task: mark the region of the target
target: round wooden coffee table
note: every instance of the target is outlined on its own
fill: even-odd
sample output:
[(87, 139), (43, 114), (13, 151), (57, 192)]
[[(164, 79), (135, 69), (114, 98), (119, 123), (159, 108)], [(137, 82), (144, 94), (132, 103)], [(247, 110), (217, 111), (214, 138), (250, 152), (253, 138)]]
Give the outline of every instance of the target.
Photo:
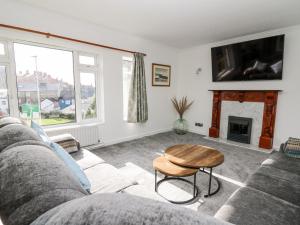
[[(198, 145), (184, 144), (175, 145), (170, 147), (165, 150), (165, 158), (171, 162), (177, 165), (190, 168), (198, 169), (204, 173), (209, 174), (209, 184), (208, 193), (205, 197), (211, 196), (215, 194), (220, 190), (221, 184), (219, 180), (214, 176), (212, 174), (213, 168), (223, 163), (224, 161), (224, 155), (217, 150), (206, 146)], [(213, 177), (215, 179), (218, 185), (216, 190), (211, 193), (211, 182)], [(205, 167), (209, 169), (209, 172), (205, 171)]]

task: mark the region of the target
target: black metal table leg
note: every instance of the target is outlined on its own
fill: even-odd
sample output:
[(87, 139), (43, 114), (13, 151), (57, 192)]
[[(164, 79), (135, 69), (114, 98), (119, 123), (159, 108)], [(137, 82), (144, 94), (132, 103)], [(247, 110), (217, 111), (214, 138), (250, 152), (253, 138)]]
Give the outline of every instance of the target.
[(212, 168), (210, 168), (209, 179), (209, 184), (208, 195), (206, 196), (210, 196), (211, 192), (211, 186), (212, 172)]
[[(196, 184), (196, 172), (194, 175), (194, 182), (192, 182), (188, 180), (184, 179), (180, 177), (172, 177), (164, 176), (166, 177), (157, 182), (157, 172), (155, 169), (155, 190), (159, 195), (168, 201), (175, 204), (186, 204), (192, 202), (197, 199), (199, 192), (199, 190)], [(166, 198), (160, 194), (159, 194), (158, 189), (159, 185), (163, 182), (170, 180), (179, 180), (187, 183), (193, 185), (193, 196), (192, 198), (185, 201), (176, 201), (170, 200)]]
[(155, 170), (155, 192), (157, 192), (157, 170)]
[(196, 197), (196, 172), (194, 175), (194, 183), (193, 196)]
[[(200, 169), (200, 171), (204, 173), (209, 175), (209, 181), (208, 194), (203, 197), (209, 197), (216, 194), (220, 190), (221, 186), (221, 182), (212, 174), (213, 168), (209, 168), (210, 170), (209, 172), (205, 171), (203, 167), (203, 170)], [(211, 192), (211, 187), (212, 177), (217, 183), (217, 189), (215, 191)]]

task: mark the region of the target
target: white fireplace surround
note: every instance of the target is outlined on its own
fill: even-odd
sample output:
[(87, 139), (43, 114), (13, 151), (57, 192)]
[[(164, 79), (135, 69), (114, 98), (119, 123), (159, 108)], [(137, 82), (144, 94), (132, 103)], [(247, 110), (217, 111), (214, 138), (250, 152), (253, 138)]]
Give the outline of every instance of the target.
[(230, 116), (234, 116), (251, 118), (253, 119), (252, 123), (251, 140), (250, 144), (256, 146), (260, 145), (259, 144), (259, 139), (261, 135), (262, 126), (263, 118), (264, 103), (260, 102), (242, 102), (242, 103), (234, 101), (222, 101), (221, 111), (220, 128), (220, 138), (223, 139), (227, 140), (228, 118)]

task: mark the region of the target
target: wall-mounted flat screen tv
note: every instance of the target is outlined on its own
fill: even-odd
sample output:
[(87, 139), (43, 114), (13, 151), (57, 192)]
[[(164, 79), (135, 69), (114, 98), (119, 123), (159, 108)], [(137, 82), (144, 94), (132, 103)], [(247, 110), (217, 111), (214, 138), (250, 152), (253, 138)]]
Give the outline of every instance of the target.
[(262, 80), (281, 80), (282, 78), (283, 63), (284, 43), (284, 35), (280, 35), (233, 44), (211, 48), (212, 66), (212, 77), (214, 82), (227, 81), (239, 81)]

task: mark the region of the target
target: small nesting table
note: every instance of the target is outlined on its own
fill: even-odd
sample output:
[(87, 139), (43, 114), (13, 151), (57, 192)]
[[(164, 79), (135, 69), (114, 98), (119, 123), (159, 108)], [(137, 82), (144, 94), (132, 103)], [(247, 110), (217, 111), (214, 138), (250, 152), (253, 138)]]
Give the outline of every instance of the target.
[[(198, 171), (202, 172), (209, 175), (209, 182), (208, 193), (203, 197), (208, 197), (213, 195), (217, 193), (220, 189), (221, 185), (220, 181), (212, 174), (213, 168), (223, 163), (224, 161), (224, 155), (217, 150), (206, 146), (198, 145), (184, 144), (180, 144), (169, 147), (165, 151), (165, 155), (157, 158), (153, 161), (153, 166), (155, 170), (155, 190), (157, 193), (158, 186), (163, 182), (167, 180), (180, 180), (193, 185), (194, 189), (192, 198), (186, 201), (180, 201), (182, 202), (167, 200), (173, 203), (182, 204), (190, 202), (196, 199), (199, 192), (199, 190), (196, 184), (196, 175)], [(211, 185), (212, 179), (216, 180), (217, 184), (217, 189), (211, 192)], [(157, 171), (165, 175), (165, 178), (157, 182)], [(194, 176), (194, 181), (193, 183), (181, 177), (186, 177), (188, 176)], [(205, 171), (205, 169), (209, 169), (209, 172)]]
[[(158, 186), (163, 182), (169, 180), (180, 180), (187, 183), (192, 185), (193, 187), (193, 196), (191, 199), (184, 201), (175, 201), (167, 199), (169, 202), (177, 204), (184, 204), (192, 201), (196, 199), (198, 195), (199, 191), (197, 186), (196, 185), (196, 174), (198, 170), (199, 169), (188, 168), (179, 166), (167, 160), (166, 157), (162, 156), (157, 158), (153, 161), (153, 166), (155, 170), (155, 192), (158, 192)], [(158, 182), (157, 181), (157, 171), (165, 175), (165, 178), (164, 178)], [(193, 184), (190, 180), (185, 179), (181, 177), (186, 177), (188, 176), (194, 176), (194, 180)]]

